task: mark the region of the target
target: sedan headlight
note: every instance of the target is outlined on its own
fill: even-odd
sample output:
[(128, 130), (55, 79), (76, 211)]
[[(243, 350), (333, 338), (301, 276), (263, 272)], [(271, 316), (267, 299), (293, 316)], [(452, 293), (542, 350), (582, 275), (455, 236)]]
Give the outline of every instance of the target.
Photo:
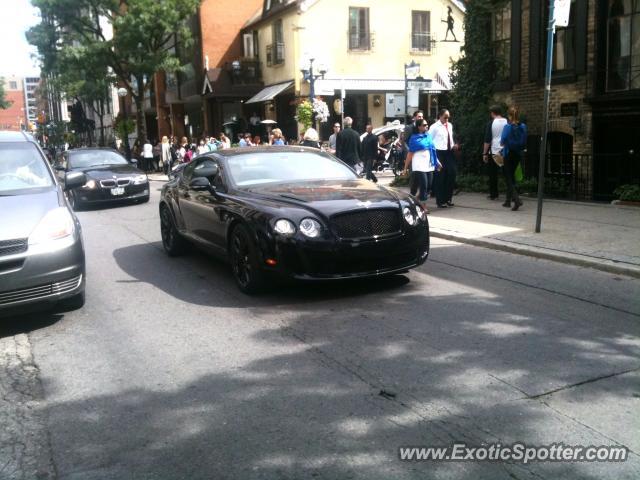
[(133, 183), (134, 185), (138, 185), (143, 184), (148, 182), (148, 178), (146, 174), (141, 174), (143, 175), (137, 175), (137, 176), (133, 178)]
[(91, 179), (90, 179), (81, 187), (84, 189), (94, 189), (97, 187), (97, 183), (95, 180)]
[(279, 234), (286, 236), (290, 236), (294, 234), (296, 230), (295, 225), (290, 221), (286, 219), (280, 219), (275, 222), (274, 229)]
[(314, 238), (319, 236), (322, 228), (319, 222), (310, 218), (306, 218), (301, 221), (299, 226), (301, 233), (310, 238)]
[(48, 212), (41, 220), (31, 234), (28, 241), (29, 245), (37, 245), (55, 241), (71, 236), (74, 231), (74, 219), (66, 207), (59, 207)]
[(409, 208), (404, 206), (403, 211), (403, 216), (405, 220), (408, 224), (412, 226), (416, 224), (416, 218)]
[(425, 209), (420, 204), (416, 204), (415, 206), (417, 215), (420, 220), (425, 221), (427, 215)]

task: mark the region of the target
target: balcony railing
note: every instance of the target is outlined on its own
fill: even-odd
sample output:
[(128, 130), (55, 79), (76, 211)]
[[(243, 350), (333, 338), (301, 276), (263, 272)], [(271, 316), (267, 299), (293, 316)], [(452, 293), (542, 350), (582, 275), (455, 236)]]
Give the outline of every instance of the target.
[(267, 45), (266, 51), (267, 61), (267, 66), (271, 66), (284, 64), (285, 54), (285, 44), (280, 42)]
[(414, 51), (428, 53), (433, 53), (435, 49), (436, 41), (435, 35), (431, 33), (418, 33), (414, 32), (412, 35), (412, 50)]
[(358, 51), (367, 51), (372, 49), (373, 42), (371, 37), (373, 37), (372, 32), (352, 31), (348, 33), (348, 49)]
[(241, 59), (234, 62), (228, 63), (225, 64), (225, 69), (228, 73), (233, 85), (252, 85), (261, 83), (262, 79), (260, 65), (260, 61), (249, 59)]

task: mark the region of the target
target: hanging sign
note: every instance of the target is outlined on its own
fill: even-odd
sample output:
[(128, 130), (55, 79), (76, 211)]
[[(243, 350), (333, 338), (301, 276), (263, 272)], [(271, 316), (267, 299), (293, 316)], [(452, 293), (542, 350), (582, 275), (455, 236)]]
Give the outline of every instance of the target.
[(569, 24), (571, 0), (554, 0), (554, 27), (567, 27)]

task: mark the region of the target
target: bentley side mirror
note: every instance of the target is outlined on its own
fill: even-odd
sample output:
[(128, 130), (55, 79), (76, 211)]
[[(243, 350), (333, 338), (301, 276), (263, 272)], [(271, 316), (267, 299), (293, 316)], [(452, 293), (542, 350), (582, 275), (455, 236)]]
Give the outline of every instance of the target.
[(192, 179), (189, 183), (189, 188), (198, 191), (209, 191), (214, 192), (214, 188), (211, 184), (207, 177), (198, 176)]

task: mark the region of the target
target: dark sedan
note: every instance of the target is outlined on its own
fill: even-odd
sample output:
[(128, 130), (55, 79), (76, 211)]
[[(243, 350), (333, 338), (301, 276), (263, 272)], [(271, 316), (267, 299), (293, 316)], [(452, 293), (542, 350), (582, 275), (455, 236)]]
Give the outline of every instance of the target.
[(259, 291), (265, 284), (270, 273), (305, 280), (327, 280), (376, 276), (405, 272), (423, 263), (429, 252), (429, 232), (426, 213), (416, 200), (408, 194), (361, 179), (346, 165), (331, 155), (314, 149), (299, 147), (265, 147), (223, 150), (197, 157), (176, 178), (163, 186), (160, 207), (161, 230), (163, 246), (169, 255), (177, 255), (185, 251), (189, 240), (229, 260), (238, 287), (247, 294)]
[(67, 192), (68, 199), (74, 210), (78, 210), (87, 205), (127, 201), (148, 202), (150, 193), (148, 178), (146, 174), (127, 161), (122, 155), (115, 150), (107, 148), (81, 148), (65, 151), (60, 162), (56, 166), (56, 170), (62, 183), (67, 172), (83, 172), (87, 178), (86, 184)]

